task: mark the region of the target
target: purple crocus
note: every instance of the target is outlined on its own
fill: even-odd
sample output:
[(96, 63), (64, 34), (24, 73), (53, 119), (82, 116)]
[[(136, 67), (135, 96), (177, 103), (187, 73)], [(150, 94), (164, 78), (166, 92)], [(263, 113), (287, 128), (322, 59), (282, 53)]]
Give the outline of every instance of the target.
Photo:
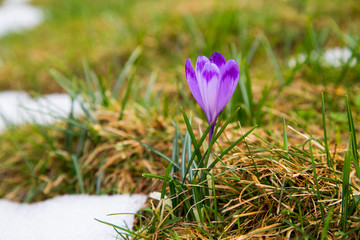
[(199, 56), (196, 61), (195, 72), (189, 57), (186, 61), (185, 68), (186, 77), (191, 91), (195, 99), (205, 113), (209, 124), (213, 123), (209, 133), (209, 142), (211, 140), (216, 122), (219, 115), (231, 98), (236, 88), (239, 78), (239, 68), (237, 62), (232, 59), (226, 62), (225, 58), (219, 52), (214, 52), (210, 58), (203, 56)]

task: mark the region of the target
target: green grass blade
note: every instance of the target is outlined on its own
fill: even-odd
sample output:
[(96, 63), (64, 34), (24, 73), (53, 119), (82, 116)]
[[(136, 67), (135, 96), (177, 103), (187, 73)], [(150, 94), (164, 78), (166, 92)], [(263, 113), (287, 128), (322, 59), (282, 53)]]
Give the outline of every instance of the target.
[(157, 74), (156, 72), (152, 72), (150, 76), (150, 79), (148, 84), (147, 87), (144, 99), (145, 103), (149, 103), (151, 94), (153, 92), (153, 88), (155, 83), (157, 79)]
[(77, 91), (75, 86), (75, 82), (67, 78), (67, 77), (56, 70), (54, 69), (50, 69), (49, 72), (50, 74), (57, 83), (73, 98), (75, 98), (77, 94)]
[(80, 158), (83, 153), (84, 147), (85, 147), (85, 143), (88, 138), (88, 131), (87, 131), (83, 129), (82, 129), (80, 134), (80, 138), (77, 145), (76, 154), (77, 158)]
[(149, 178), (153, 178), (158, 179), (165, 180), (165, 177), (161, 175), (155, 174), (154, 174), (145, 173), (141, 176)]
[[(7, 127), (10, 127), (8, 131), (9, 131), (9, 134), (6, 134), (6, 135), (14, 146), (24, 161), (25, 164), (28, 170), (31, 174), (34, 174), (34, 169), (35, 167), (33, 163), (27, 154), (26, 150), (21, 143), (21, 142), (17, 137), (16, 128), (12, 128), (6, 120), (7, 119), (3, 118), (4, 121), (7, 125)], [(0, 112), (0, 117), (2, 116)]]
[[(172, 162), (176, 165), (179, 165), (179, 144), (178, 129), (177, 125), (174, 121), (173, 123), (174, 127), (175, 128), (173, 141), (172, 152), (171, 158)], [(177, 168), (173, 167), (171, 171), (171, 175), (173, 178), (174, 179), (175, 175), (174, 177), (175, 173), (179, 170)]]
[(247, 110), (245, 110), (249, 113), (250, 123), (254, 125), (254, 114), (255, 116), (253, 105), (253, 98), (251, 85), (251, 81), (247, 63), (245, 62), (247, 61), (243, 61), (241, 65), (241, 69), (242, 69), (240, 74), (239, 85), (242, 97), (243, 102)]
[(349, 132), (351, 135), (351, 147), (353, 158), (353, 162), (357, 175), (357, 176), (360, 180), (360, 173), (359, 156), (357, 150), (357, 144), (356, 131), (354, 125), (354, 123), (351, 110), (349, 100), (347, 95), (346, 98), (347, 116), (348, 118)]
[(180, 166), (172, 162), (172, 160), (168, 157), (162, 153), (148, 145), (135, 138), (131, 138), (134, 140), (144, 147), (151, 151), (152, 152), (156, 154), (170, 163), (171, 163), (177, 168), (180, 170)]
[(310, 139), (309, 144), (309, 151), (312, 165), (313, 171), (313, 176), (315, 184), (316, 190), (315, 195), (316, 193), (318, 203), (320, 206), (321, 211), (323, 220), (324, 220), (325, 212), (322, 203), (320, 202), (321, 198), (320, 193), (318, 179), (318, 177), (316, 169), (315, 160), (313, 154), (312, 146), (312, 142)]
[(71, 110), (68, 119), (69, 120), (71, 121), (67, 121), (66, 130), (64, 133), (65, 133), (65, 141), (64, 146), (65, 144), (65, 149), (70, 153), (74, 152), (73, 151), (74, 142), (75, 138), (75, 134), (73, 134), (74, 125), (72, 121), (70, 120), (74, 120), (73, 112), (74, 102), (75, 101), (72, 101), (71, 106)]
[(166, 195), (166, 189), (167, 183), (170, 178), (170, 176), (169, 178), (172, 167), (172, 163), (170, 163), (167, 168), (165, 174), (165, 175), (162, 186), (161, 195), (161, 199), (165, 199), (164, 198)]
[[(351, 154), (351, 150), (349, 150), (345, 155), (344, 164), (342, 174), (342, 182), (343, 180), (342, 189), (342, 197), (341, 218), (341, 222), (342, 232), (346, 232), (347, 228), (348, 212), (351, 190), (350, 180), (351, 164), (351, 160), (352, 156)], [(353, 140), (351, 136), (350, 138), (350, 145)]]
[[(103, 171), (100, 171), (96, 179), (96, 183), (95, 192), (96, 195), (100, 195), (101, 185), (104, 173)], [(99, 170), (104, 166), (105, 162), (106, 156), (104, 156), (100, 163), (99, 168)]]
[(135, 74), (136, 71), (134, 71), (134, 72), (130, 78), (129, 83), (126, 90), (125, 95), (122, 100), (121, 105), (121, 109), (120, 114), (118, 119), (120, 120), (122, 119), (126, 104), (128, 101), (131, 90), (133, 83), (133, 81)]
[(282, 117), (283, 123), (283, 144), (286, 158), (289, 159), (289, 155), (288, 151), (289, 153), (288, 142), (288, 138), (286, 128), (286, 122), (284, 117)]
[(334, 169), (333, 162), (332, 158), (331, 157), (328, 145), (327, 134), (326, 120), (325, 113), (325, 99), (324, 92), (322, 92), (322, 119), (324, 134), (324, 145), (326, 153), (327, 158), (327, 162), (328, 166)]
[(321, 235), (321, 240), (325, 240), (328, 239), (327, 236), (330, 223), (331, 219), (332, 219), (333, 211), (334, 207), (332, 207), (329, 211), (327, 215), (325, 220), (323, 229)]
[(220, 159), (224, 156), (230, 151), (239, 143), (242, 141), (251, 133), (258, 127), (256, 126), (252, 128), (248, 131), (242, 136), (238, 139), (232, 144), (222, 152), (218, 158), (219, 159)]
[(270, 43), (266, 36), (262, 35), (262, 40), (264, 48), (275, 71), (275, 74), (278, 80), (281, 84), (283, 84), (285, 83), (280, 67), (276, 58), (276, 56), (274, 52), (271, 47)]
[[(185, 135), (185, 137), (182, 148), (181, 160), (180, 167), (180, 171), (182, 182), (186, 177), (186, 165), (187, 161), (186, 160), (187, 148), (190, 143), (190, 136), (188, 130)], [(193, 171), (192, 170), (191, 168), (189, 172)]]
[(184, 19), (194, 40), (195, 46), (196, 46), (198, 50), (202, 50), (205, 46), (206, 42), (205, 43), (205, 39), (199, 27), (194, 19), (190, 14), (186, 14), (185, 16), (184, 14)]
[(126, 232), (126, 234), (131, 236), (134, 237), (139, 237), (140, 239), (144, 239), (151, 240), (151, 238), (143, 236), (144, 235), (141, 235), (134, 231), (130, 230), (126, 228), (121, 227), (107, 222), (99, 220), (100, 219), (94, 219), (99, 222), (110, 226), (116, 229), (118, 229), (122, 231)]
[[(204, 141), (205, 141), (206, 137), (208, 134), (211, 128), (211, 125), (209, 125), (203, 134), (198, 143), (198, 146), (201, 146)], [(188, 166), (186, 171), (185, 176), (189, 173), (190, 169), (193, 165), (194, 159), (195, 161), (195, 156), (197, 155), (193, 154), (192, 154), (191, 158), (190, 158)], [(202, 163), (205, 156), (203, 156), (201, 161)], [(182, 183), (184, 184), (184, 183), (186, 179), (185, 180), (184, 178)]]
[(262, 34), (258, 34), (252, 43), (250, 47), (247, 55), (246, 58), (247, 63), (250, 64), (255, 54), (255, 53), (258, 49), (261, 43), (262, 39)]
[(223, 125), (220, 129), (219, 131), (214, 131), (213, 141), (215, 142), (220, 136), (226, 128), (228, 125), (228, 124), (232, 122), (234, 118), (237, 114), (240, 109), (240, 107), (237, 107), (232, 113), (231, 115)]
[(269, 86), (266, 84), (263, 89), (261, 93), (261, 99), (257, 102), (256, 106), (255, 115), (255, 119), (254, 119), (257, 124), (261, 124), (262, 122), (262, 120), (265, 114), (265, 111), (262, 109), (266, 106), (264, 105), (270, 105), (272, 100), (273, 99), (269, 99), (270, 97), (270, 93), (272, 93), (273, 85), (274, 85), (274, 81), (273, 80), (270, 86)]
[[(192, 181), (194, 174), (193, 170), (198, 168), (195, 161), (190, 162), (192, 158), (192, 155), (194, 155), (192, 151), (190, 139), (189, 139), (186, 145), (185, 149), (187, 156), (186, 161), (188, 166), (190, 166), (189, 175), (189, 181)], [(185, 167), (184, 172), (188, 170)], [(202, 145), (197, 145), (200, 146)]]
[(117, 80), (116, 81), (113, 91), (113, 95), (115, 98), (117, 97), (125, 79), (129, 74), (131, 69), (133, 66), (135, 62), (140, 56), (142, 52), (142, 48), (138, 46), (132, 53), (125, 64)]
[(80, 165), (78, 159), (76, 155), (72, 154), (71, 157), (76, 174), (81, 193), (84, 194), (85, 192), (85, 188), (83, 180), (83, 176), (82, 175)]
[(92, 81), (92, 75), (89, 67), (86, 61), (83, 61), (83, 69), (85, 77), (87, 88), (88, 95), (92, 103), (94, 103), (96, 102), (96, 98), (95, 93), (93, 90)]
[(191, 141), (193, 145), (195, 150), (195, 153), (197, 156), (199, 162), (202, 158), (198, 143), (197, 143), (192, 127), (190, 122), (183, 108), (181, 108), (181, 109), (183, 116), (185, 122), (191, 139)]

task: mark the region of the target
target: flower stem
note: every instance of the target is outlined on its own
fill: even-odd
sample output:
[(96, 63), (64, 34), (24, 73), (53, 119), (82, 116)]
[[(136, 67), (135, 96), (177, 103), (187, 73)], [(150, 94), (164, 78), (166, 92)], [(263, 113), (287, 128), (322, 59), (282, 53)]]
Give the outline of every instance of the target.
[[(212, 170), (210, 169), (208, 169), (209, 171), (209, 172), (206, 177), (207, 179), (209, 191), (209, 196), (212, 197), (213, 193), (212, 194), (213, 187), (211, 175), (212, 174)], [(208, 163), (207, 168), (208, 168), (211, 166), (212, 162), (212, 152), (210, 152), (209, 160)], [(210, 207), (213, 207), (213, 201), (210, 197)]]
[(209, 132), (209, 146), (210, 148), (210, 143), (213, 136), (216, 123), (216, 119), (212, 124), (212, 125)]
[[(206, 177), (207, 179), (209, 191), (209, 196), (212, 197), (213, 193), (212, 194), (213, 187), (211, 175), (212, 173), (212, 169), (210, 169), (210, 165), (211, 166), (213, 161), (211, 147), (211, 141), (213, 136), (216, 123), (217, 119), (216, 118), (214, 122), (213, 122), (209, 132), (209, 148), (210, 154), (206, 168), (208, 168), (209, 173), (208, 173)], [(213, 207), (213, 200), (210, 199), (210, 206)]]

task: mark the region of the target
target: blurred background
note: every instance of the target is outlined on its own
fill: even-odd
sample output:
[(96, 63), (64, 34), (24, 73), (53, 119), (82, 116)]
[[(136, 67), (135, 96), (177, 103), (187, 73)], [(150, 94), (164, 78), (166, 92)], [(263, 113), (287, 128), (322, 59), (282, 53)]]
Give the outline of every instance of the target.
[(2, 35), (0, 39), (0, 90), (16, 89), (46, 93), (63, 91), (50, 75), (49, 70), (53, 68), (72, 78), (82, 78), (84, 61), (99, 75), (103, 77), (110, 86), (114, 83), (127, 59), (137, 46), (141, 46), (143, 50), (137, 66), (136, 81), (149, 81), (152, 71), (156, 73), (163, 89), (173, 88), (177, 73), (182, 74), (186, 58), (190, 57), (193, 63), (198, 55), (211, 55), (215, 50), (220, 52), (227, 58), (248, 58), (250, 71), (254, 75), (253, 80), (272, 77), (277, 77), (269, 54), (269, 48), (263, 47), (264, 43), (269, 46), (278, 63), (278, 69), (286, 74), (287, 62), (291, 56), (316, 49), (320, 51), (326, 47), (343, 46), (354, 47), (346, 36), (359, 36), (360, 5), (357, 0), (344, 1), (340, 0), (329, 1), (321, 0), (259, 0), (251, 1), (241, 0), (237, 1), (203, 0), (193, 1), (181, 0), (177, 1), (157, 0), (91, 0), (64, 0), (60, 1), (48, 0), (0, 0), (0, 9), (12, 2), (18, 4), (26, 3), (43, 11), (42, 22), (37, 26), (30, 29)]

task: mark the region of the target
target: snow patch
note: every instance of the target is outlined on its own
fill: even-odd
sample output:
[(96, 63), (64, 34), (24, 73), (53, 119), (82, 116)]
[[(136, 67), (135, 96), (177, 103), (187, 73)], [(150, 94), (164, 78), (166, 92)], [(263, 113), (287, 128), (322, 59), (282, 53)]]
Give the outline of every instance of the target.
[(5, 91), (0, 93), (0, 134), (9, 125), (17, 125), (29, 123), (49, 124), (58, 121), (62, 118), (67, 118), (73, 106), (73, 112), (74, 116), (83, 114), (81, 106), (81, 99), (75, 99), (72, 107), (72, 100), (70, 96), (66, 94), (51, 94), (38, 98), (31, 98), (26, 92), (18, 91)]
[[(351, 58), (352, 54), (352, 51), (348, 48), (343, 48), (335, 47), (337, 48), (332, 48), (325, 51), (323, 55), (323, 57), (326, 63), (334, 67), (339, 67), (346, 64)], [(349, 64), (350, 66), (354, 66), (356, 64), (356, 60), (354, 57)]]
[(25, 4), (31, 2), (31, 0), (7, 0), (3, 1), (4, 6), (5, 5), (7, 5), (11, 4), (9, 5), (18, 4)]
[(5, 0), (0, 8), (0, 37), (1, 37), (9, 33), (20, 32), (34, 27), (40, 24), (44, 20), (44, 16), (42, 11), (37, 8), (27, 4), (30, 1), (26, 0)]
[[(322, 65), (328, 67), (336, 67), (334, 68), (340, 67), (344, 65), (350, 60), (352, 56), (352, 50), (346, 47), (342, 48), (338, 47), (333, 47), (335, 48), (330, 48), (325, 50), (321, 55), (317, 52), (313, 51), (309, 56), (305, 53), (301, 53), (294, 57), (290, 58), (289, 62), (288, 60), (288, 65), (290, 68), (294, 68), (295, 66), (303, 64), (308, 58), (310, 62), (314, 62), (318, 60), (319, 60)], [(356, 58), (354, 58), (350, 61), (349, 66), (353, 67), (357, 64)]]
[[(0, 239), (9, 240), (19, 240), (21, 239), (32, 240), (115, 240), (117, 234), (113, 228), (95, 220), (94, 218), (120, 226), (132, 228), (134, 217), (132, 214), (137, 212), (144, 204), (146, 200), (146, 195), (129, 195), (128, 194), (111, 196), (105, 195), (98, 196), (82, 195), (66, 195), (40, 202), (31, 204), (22, 204), (0, 199)], [(131, 213), (109, 216), (106, 215), (114, 213)]]

